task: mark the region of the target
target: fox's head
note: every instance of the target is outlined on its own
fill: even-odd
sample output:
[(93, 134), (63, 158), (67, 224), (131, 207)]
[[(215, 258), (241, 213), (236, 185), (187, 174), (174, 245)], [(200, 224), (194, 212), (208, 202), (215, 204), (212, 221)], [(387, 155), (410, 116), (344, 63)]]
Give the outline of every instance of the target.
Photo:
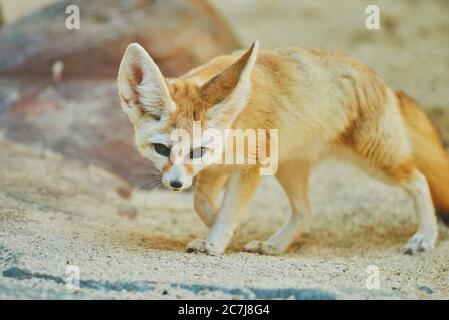
[[(211, 151), (206, 138), (194, 134), (194, 125), (200, 125), (202, 129), (212, 128), (222, 130), (229, 129), (239, 114), (244, 108), (249, 98), (251, 85), (250, 76), (257, 57), (258, 44), (256, 41), (240, 58), (215, 74), (202, 73), (201, 66), (183, 77), (174, 79), (166, 79), (148, 53), (140, 45), (135, 43), (128, 46), (121, 62), (118, 77), (119, 93), (122, 107), (135, 128), (135, 142), (138, 150), (142, 156), (150, 160), (161, 173), (161, 181), (164, 186), (175, 191), (184, 190), (192, 186), (194, 177), (209, 164), (204, 161), (193, 161), (196, 159), (208, 156)], [(176, 138), (181, 132), (188, 133), (189, 144), (180, 146)], [(214, 157), (224, 149), (224, 143), (221, 150), (214, 149)]]

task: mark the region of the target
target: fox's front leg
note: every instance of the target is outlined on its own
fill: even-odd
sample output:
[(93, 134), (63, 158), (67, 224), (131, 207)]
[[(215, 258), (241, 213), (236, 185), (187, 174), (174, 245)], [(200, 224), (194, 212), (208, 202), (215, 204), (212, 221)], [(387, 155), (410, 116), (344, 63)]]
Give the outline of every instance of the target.
[(272, 236), (268, 240), (264, 241), (253, 240), (244, 247), (246, 251), (264, 254), (276, 255), (284, 252), (294, 239), (305, 219), (309, 218), (311, 214), (311, 208), (309, 202), (308, 189), (310, 170), (310, 163), (307, 161), (302, 161), (298, 160), (290, 163), (285, 163), (280, 166), (276, 175), (278, 180), (287, 194), (288, 195), (292, 210), (291, 215), (287, 222)]
[(205, 240), (195, 240), (187, 245), (187, 252), (200, 252), (212, 255), (219, 255), (224, 252), (231, 240), (231, 239), (239, 224), (241, 216), (248, 204), (259, 182), (259, 167), (252, 167), (239, 170), (230, 174), (225, 195), (221, 206), (218, 211), (213, 224)]
[(217, 200), (219, 192), (220, 192), (227, 180), (228, 176), (227, 172), (214, 172), (204, 171), (206, 172), (201, 172), (195, 182), (194, 208), (197, 213), (204, 223), (209, 227), (211, 227), (214, 221), (218, 208)]

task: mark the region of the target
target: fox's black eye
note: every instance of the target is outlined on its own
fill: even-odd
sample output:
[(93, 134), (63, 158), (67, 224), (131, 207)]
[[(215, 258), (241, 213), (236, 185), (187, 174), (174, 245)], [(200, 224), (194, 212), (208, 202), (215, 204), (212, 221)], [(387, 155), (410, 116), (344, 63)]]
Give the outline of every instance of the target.
[(161, 117), (160, 115), (155, 114), (151, 114), (151, 116), (154, 120), (159, 121), (160, 121)]
[(194, 149), (190, 151), (190, 159), (199, 158), (201, 158), (206, 152), (206, 148), (204, 147), (200, 147), (195, 149)]
[(161, 155), (168, 157), (170, 156), (170, 150), (167, 146), (163, 144), (155, 143), (153, 146), (156, 152)]

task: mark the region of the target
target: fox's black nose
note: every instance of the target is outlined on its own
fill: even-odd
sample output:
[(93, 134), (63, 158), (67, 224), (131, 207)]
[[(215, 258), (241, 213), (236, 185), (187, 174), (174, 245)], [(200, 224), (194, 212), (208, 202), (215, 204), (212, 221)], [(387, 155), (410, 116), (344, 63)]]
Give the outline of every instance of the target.
[(171, 181), (170, 182), (170, 186), (176, 189), (181, 188), (183, 184), (182, 183), (182, 182), (177, 180), (173, 180)]

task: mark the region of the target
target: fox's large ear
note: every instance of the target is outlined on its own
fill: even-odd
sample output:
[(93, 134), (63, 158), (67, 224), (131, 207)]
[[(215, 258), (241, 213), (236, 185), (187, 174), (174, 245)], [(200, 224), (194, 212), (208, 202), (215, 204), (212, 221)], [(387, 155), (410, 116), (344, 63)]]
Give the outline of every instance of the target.
[(145, 113), (152, 115), (155, 119), (159, 119), (163, 114), (172, 112), (176, 108), (171, 99), (167, 86), (159, 69), (145, 49), (137, 43), (133, 43), (128, 46), (122, 59), (119, 70), (118, 79), (119, 93), (123, 110), (126, 112), (130, 120), (134, 123)]
[(257, 56), (259, 44), (256, 40), (251, 46), (248, 51), (229, 67), (203, 85), (201, 89), (201, 97), (211, 106), (208, 112), (213, 126), (229, 127), (246, 105), (250, 96), (251, 83), (250, 78)]

